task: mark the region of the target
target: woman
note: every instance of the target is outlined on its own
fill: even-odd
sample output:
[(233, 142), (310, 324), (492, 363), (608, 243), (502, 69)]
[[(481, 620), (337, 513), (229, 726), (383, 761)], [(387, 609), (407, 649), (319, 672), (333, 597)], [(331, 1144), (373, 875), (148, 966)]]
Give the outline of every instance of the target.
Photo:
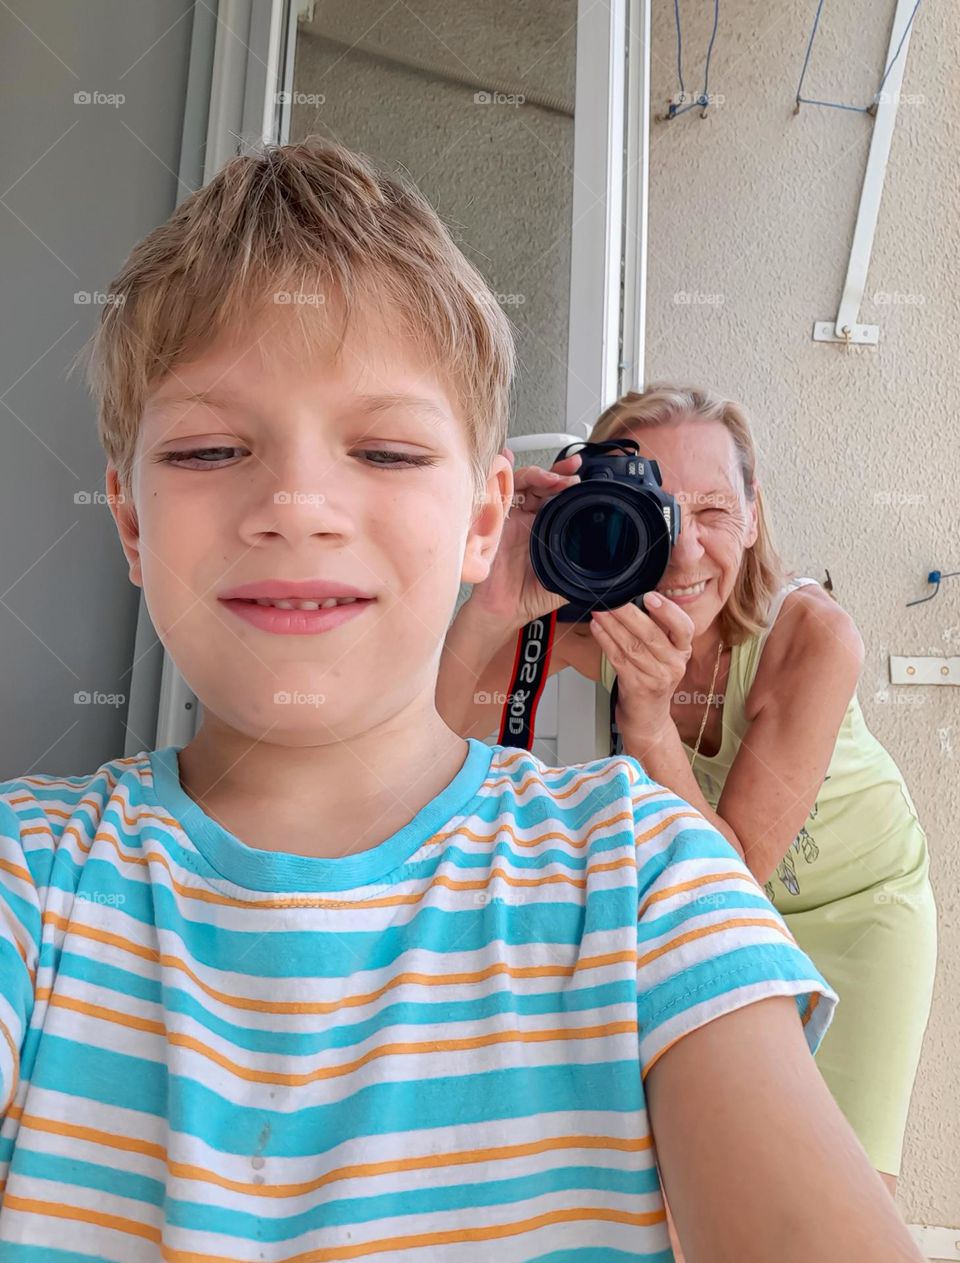
[[(855, 693), (864, 647), (852, 619), (816, 581), (788, 572), (775, 551), (765, 516), (749, 422), (739, 405), (695, 388), (655, 385), (642, 394), (629, 393), (600, 416), (590, 439), (635, 438), (643, 456), (658, 460), (664, 486), (681, 504), (681, 531), (663, 578), (643, 604), (596, 613), (584, 624), (558, 624), (549, 672), (569, 665), (609, 688), (618, 679), (616, 717), (625, 753), (638, 759), (649, 776), (695, 806), (737, 849), (804, 949), (841, 997), (816, 1059), (822, 1075), (890, 1192), (895, 1196), (907, 1113), (930, 1007), (937, 952), (936, 909), (928, 876), (928, 844), (898, 766), (867, 728)], [(575, 455), (547, 470), (528, 468), (515, 473), (515, 499), (493, 571), (462, 608), (447, 637), (437, 700), (449, 724), (464, 735), (488, 736), (497, 723), (510, 682), (518, 628), (564, 603), (537, 582), (528, 560), (529, 527), (543, 501), (574, 482), (580, 458)]]

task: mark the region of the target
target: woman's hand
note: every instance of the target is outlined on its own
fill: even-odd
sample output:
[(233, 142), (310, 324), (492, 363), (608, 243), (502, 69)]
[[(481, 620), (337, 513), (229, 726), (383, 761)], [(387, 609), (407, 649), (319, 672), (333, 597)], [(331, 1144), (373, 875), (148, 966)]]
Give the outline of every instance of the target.
[[(561, 595), (548, 591), (538, 580), (530, 562), (530, 531), (538, 510), (549, 499), (578, 481), (576, 470), (581, 462), (581, 455), (575, 454), (553, 464), (551, 471), (534, 466), (523, 467), (514, 471), (514, 501), (506, 519), (496, 555), (487, 579), (473, 588), (469, 602), (475, 609), (515, 630), (567, 603)], [(513, 464), (515, 454), (506, 446), (502, 451)]]
[(646, 609), (630, 604), (611, 610), (593, 612), (590, 621), (591, 630), (601, 649), (612, 665), (618, 677), (617, 724), (626, 745), (628, 740), (635, 744), (657, 742), (672, 723), (670, 709), (674, 692), (683, 678), (692, 650), (694, 623), (679, 605), (657, 593), (648, 593), (643, 598)]

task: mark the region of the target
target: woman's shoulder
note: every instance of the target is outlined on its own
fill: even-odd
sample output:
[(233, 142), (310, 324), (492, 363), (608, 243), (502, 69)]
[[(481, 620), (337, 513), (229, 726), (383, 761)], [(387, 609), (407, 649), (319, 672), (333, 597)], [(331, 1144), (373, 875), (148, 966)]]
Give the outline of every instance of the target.
[(765, 695), (774, 689), (780, 694), (790, 689), (794, 676), (802, 675), (813, 661), (825, 667), (839, 659), (856, 665), (858, 674), (864, 658), (864, 644), (852, 616), (817, 581), (793, 587), (783, 598), (773, 624), (760, 642), (761, 651), (750, 696), (751, 710), (759, 709)]

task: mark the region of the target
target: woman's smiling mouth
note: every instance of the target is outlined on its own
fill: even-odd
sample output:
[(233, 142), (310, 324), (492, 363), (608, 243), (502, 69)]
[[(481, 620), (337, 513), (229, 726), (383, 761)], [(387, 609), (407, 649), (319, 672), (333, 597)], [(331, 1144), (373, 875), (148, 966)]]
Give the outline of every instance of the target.
[(705, 590), (710, 580), (706, 579), (687, 587), (665, 587), (657, 589), (661, 594), (675, 601), (690, 601), (699, 597)]

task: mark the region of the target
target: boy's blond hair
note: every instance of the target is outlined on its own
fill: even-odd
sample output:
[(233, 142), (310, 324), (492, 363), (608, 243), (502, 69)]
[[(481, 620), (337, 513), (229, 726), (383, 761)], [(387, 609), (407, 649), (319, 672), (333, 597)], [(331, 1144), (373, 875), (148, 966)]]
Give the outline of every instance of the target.
[(643, 392), (629, 392), (607, 408), (594, 425), (590, 435), (591, 442), (626, 436), (626, 432), (691, 419), (695, 421), (719, 421), (731, 434), (748, 504), (756, 501), (758, 532), (755, 543), (745, 550), (734, 587), (718, 617), (718, 629), (725, 644), (733, 645), (761, 632), (765, 626), (772, 598), (795, 572), (787, 569), (774, 544), (761, 489), (754, 489), (757, 462), (756, 449), (748, 416), (740, 405), (702, 388), (661, 382), (652, 384)]
[(195, 358), (229, 329), (253, 327), (257, 317), (278, 318), (277, 302), (295, 304), (306, 348), (310, 347), (309, 328), (317, 319), (326, 337), (338, 305), (343, 314), (339, 348), (352, 310), (359, 302), (399, 322), (398, 333), (423, 348), (462, 416), (470, 445), (475, 502), (479, 501), (490, 466), (506, 441), (514, 352), (511, 326), (479, 272), (467, 261), (425, 198), (415, 189), (376, 171), (367, 159), (336, 144), (310, 139), (295, 144), (266, 146), (228, 162), (213, 179), (183, 201), (169, 219), (140, 240), (111, 284), (98, 328), (88, 347), (87, 381), (96, 402), (99, 440), (118, 471), (123, 492), (129, 493), (140, 422), (148, 392), (181, 361)]

